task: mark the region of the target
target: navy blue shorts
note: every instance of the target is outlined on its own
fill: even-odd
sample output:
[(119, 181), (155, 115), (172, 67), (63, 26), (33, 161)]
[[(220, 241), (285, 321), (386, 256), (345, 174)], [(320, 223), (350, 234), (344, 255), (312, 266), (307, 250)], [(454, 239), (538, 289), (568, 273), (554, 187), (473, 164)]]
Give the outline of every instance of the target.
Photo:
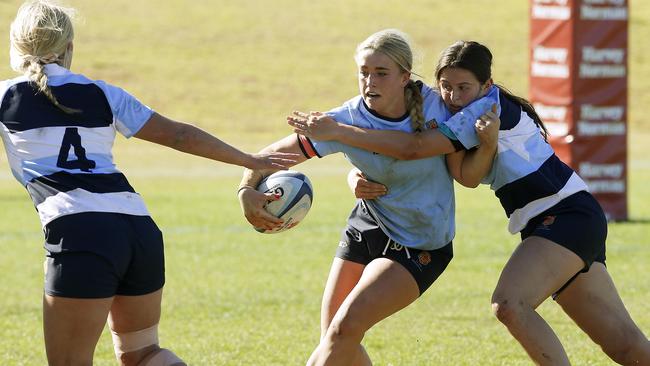
[(521, 232), (522, 240), (530, 236), (537, 236), (545, 238), (572, 251), (584, 261), (585, 265), (583, 272), (587, 272), (594, 261), (605, 264), (605, 245), (607, 234), (607, 221), (601, 206), (591, 194), (585, 191), (581, 191), (564, 199), (557, 204), (529, 221), (527, 225)]
[(45, 284), (45, 293), (52, 296), (76, 298), (104, 298), (120, 295), (132, 296), (148, 294), (162, 288), (165, 282), (164, 253), (162, 233), (151, 218), (147, 216), (137, 216), (112, 213), (90, 212), (63, 216), (48, 223), (45, 228), (46, 269)]
[(344, 231), (336, 253), (336, 257), (364, 265), (368, 264), (374, 259), (384, 257), (399, 263), (408, 270), (418, 284), (420, 295), (425, 292), (444, 271), (453, 257), (453, 246), (451, 242), (441, 248), (434, 250), (422, 250), (406, 247), (390, 239), (377, 224), (375, 219), (360, 199), (348, 219), (348, 223)]
[(530, 220), (528, 224), (521, 232), (522, 241), (531, 236), (542, 237), (570, 250), (581, 258), (584, 263), (583, 269), (566, 282), (560, 289), (553, 294), (553, 299), (565, 288), (582, 272), (587, 272), (594, 262), (599, 262), (605, 265), (606, 255), (607, 220), (601, 207), (591, 194), (585, 191), (581, 191), (564, 199), (554, 206)]

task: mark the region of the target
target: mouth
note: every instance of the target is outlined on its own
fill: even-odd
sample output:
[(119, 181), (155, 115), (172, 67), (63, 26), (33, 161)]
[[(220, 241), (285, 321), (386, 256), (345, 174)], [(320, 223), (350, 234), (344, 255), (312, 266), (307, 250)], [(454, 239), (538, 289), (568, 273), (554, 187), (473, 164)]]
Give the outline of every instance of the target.
[(372, 100), (380, 97), (381, 95), (375, 92), (367, 92), (365, 95), (365, 96), (368, 100)]
[(462, 109), (462, 107), (460, 106), (453, 105), (449, 105), (448, 108), (452, 113), (456, 113)]

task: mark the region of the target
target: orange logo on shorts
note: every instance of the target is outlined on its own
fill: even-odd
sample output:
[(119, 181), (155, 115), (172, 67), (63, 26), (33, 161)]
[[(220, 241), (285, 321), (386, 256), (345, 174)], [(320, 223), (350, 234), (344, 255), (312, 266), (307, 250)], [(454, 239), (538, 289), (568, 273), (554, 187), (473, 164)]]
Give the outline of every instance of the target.
[(555, 216), (546, 216), (543, 220), (542, 225), (547, 226), (549, 226), (553, 224), (555, 220)]
[(428, 265), (431, 261), (431, 256), (429, 252), (423, 251), (418, 255), (418, 260), (420, 264), (424, 265)]

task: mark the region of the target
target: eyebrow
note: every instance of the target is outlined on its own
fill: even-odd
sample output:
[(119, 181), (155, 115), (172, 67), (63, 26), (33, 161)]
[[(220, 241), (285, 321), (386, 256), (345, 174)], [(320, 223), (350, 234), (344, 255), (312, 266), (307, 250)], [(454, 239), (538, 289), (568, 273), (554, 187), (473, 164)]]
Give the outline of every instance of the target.
[[(389, 68), (380, 66), (378, 67), (377, 67), (374, 69), (381, 70), (390, 70)], [(361, 66), (362, 70), (364, 68), (370, 68), (369, 66), (363, 65)]]
[[(472, 83), (470, 82), (462, 82), (458, 84), (456, 85), (472, 85)], [(452, 84), (449, 80), (445, 79), (441, 79), (440, 81), (442, 82), (446, 82), (447, 83)]]

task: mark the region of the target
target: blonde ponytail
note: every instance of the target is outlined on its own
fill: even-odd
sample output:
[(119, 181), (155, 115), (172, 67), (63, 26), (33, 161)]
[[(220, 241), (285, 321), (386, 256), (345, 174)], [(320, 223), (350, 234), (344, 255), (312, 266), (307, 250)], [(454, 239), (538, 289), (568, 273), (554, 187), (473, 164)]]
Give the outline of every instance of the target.
[(55, 63), (65, 67), (70, 67), (72, 49), (71, 45), (74, 35), (71, 19), (72, 10), (67, 8), (55, 5), (45, 0), (37, 0), (25, 3), (20, 8), (15, 19), (11, 24), (10, 33), (10, 52), (11, 66), (15, 71), (23, 73), (56, 107), (69, 114), (81, 112), (79, 110), (67, 107), (59, 103), (47, 83), (48, 79), (43, 65)]
[(409, 112), (411, 120), (411, 124), (413, 131), (418, 132), (423, 132), (425, 125), (425, 120), (423, 110), (423, 99), (419, 87), (414, 80), (409, 80), (409, 81), (405, 88), (405, 100), (406, 108)]

